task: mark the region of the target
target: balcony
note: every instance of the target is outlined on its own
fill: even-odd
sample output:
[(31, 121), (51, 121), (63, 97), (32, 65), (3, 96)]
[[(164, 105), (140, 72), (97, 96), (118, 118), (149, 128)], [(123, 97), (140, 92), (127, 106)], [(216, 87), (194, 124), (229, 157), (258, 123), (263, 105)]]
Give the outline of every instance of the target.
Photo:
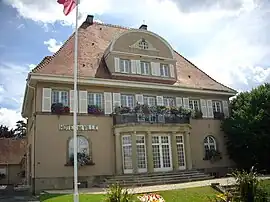
[(132, 113), (127, 113), (125, 114), (117, 114), (113, 115), (113, 121), (114, 125), (121, 124), (135, 123), (140, 123), (140, 124), (144, 123), (155, 124), (153, 123), (164, 124), (189, 124), (190, 122), (190, 117), (188, 116), (182, 116), (174, 114), (152, 114)]
[(146, 105), (141, 105), (137, 104), (133, 109), (126, 107), (119, 107), (115, 108), (115, 112), (113, 116), (114, 125), (120, 124), (137, 123), (141, 124), (143, 123), (147, 123), (151, 124), (155, 123), (164, 124), (189, 124), (190, 122), (191, 111), (182, 108), (170, 107), (170, 108), (162, 106), (154, 106), (150, 107)]

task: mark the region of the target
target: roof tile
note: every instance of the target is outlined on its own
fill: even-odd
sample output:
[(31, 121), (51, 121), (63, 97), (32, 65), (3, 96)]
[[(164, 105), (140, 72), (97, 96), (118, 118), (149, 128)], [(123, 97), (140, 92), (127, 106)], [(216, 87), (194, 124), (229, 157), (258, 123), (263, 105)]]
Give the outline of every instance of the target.
[[(94, 24), (86, 28), (79, 27), (78, 32), (78, 75), (82, 77), (92, 77), (105, 78), (107, 79), (112, 78), (103, 59), (103, 55), (110, 43), (115, 37), (130, 29), (123, 27), (105, 24), (94, 23)], [(177, 74), (178, 80), (172, 85), (192, 88), (207, 89), (221, 91), (227, 91), (231, 92), (235, 90), (225, 86), (213, 79), (185, 58), (175, 51)], [(71, 36), (54, 55), (45, 57), (37, 67), (33, 69), (33, 73), (73, 76), (74, 56), (74, 32)], [(125, 79), (125, 77), (120, 77), (116, 79)]]

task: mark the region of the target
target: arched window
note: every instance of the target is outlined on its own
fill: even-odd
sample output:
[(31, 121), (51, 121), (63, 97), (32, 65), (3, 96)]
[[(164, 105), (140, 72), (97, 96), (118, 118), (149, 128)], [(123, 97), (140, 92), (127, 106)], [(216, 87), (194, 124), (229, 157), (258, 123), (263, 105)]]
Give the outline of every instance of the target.
[[(83, 136), (77, 136), (77, 145), (78, 159), (81, 156), (85, 156), (89, 158), (89, 162), (90, 161), (92, 162), (91, 145), (88, 140), (88, 139)], [(69, 141), (69, 148), (68, 152), (69, 158), (72, 158), (74, 155), (74, 140), (72, 137)]]
[(216, 151), (217, 149), (216, 142), (214, 138), (215, 137), (209, 136), (207, 136), (204, 140), (204, 144), (205, 152), (212, 151), (210, 150), (214, 150)]

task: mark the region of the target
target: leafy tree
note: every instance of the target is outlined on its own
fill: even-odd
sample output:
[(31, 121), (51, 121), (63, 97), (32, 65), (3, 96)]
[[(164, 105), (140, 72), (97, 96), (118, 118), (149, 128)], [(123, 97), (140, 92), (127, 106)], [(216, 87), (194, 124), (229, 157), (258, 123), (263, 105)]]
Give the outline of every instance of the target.
[(227, 135), (227, 147), (228, 153), (232, 159), (235, 161), (239, 168), (248, 169), (254, 165), (261, 170), (266, 170), (270, 171), (270, 160), (269, 156), (270, 152), (270, 84), (268, 83), (251, 90), (250, 92), (245, 92), (241, 93), (230, 103), (231, 107), (231, 115), (229, 118), (225, 119), (222, 125), (222, 128)]
[(0, 125), (0, 138), (10, 138), (14, 137), (14, 130), (10, 129), (6, 126), (2, 125)]
[(15, 131), (15, 136), (18, 138), (22, 138), (26, 136), (27, 125), (26, 124), (23, 120), (20, 120), (16, 122), (16, 127), (14, 131)]

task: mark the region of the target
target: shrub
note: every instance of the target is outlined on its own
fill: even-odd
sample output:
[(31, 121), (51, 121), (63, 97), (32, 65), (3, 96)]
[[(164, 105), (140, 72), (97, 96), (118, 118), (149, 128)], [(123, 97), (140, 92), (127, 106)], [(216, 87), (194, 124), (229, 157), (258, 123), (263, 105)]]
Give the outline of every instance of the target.
[(118, 184), (115, 184), (110, 186), (107, 192), (105, 201), (108, 202), (129, 202), (134, 201), (133, 198), (132, 194), (129, 194), (127, 189), (123, 188)]

